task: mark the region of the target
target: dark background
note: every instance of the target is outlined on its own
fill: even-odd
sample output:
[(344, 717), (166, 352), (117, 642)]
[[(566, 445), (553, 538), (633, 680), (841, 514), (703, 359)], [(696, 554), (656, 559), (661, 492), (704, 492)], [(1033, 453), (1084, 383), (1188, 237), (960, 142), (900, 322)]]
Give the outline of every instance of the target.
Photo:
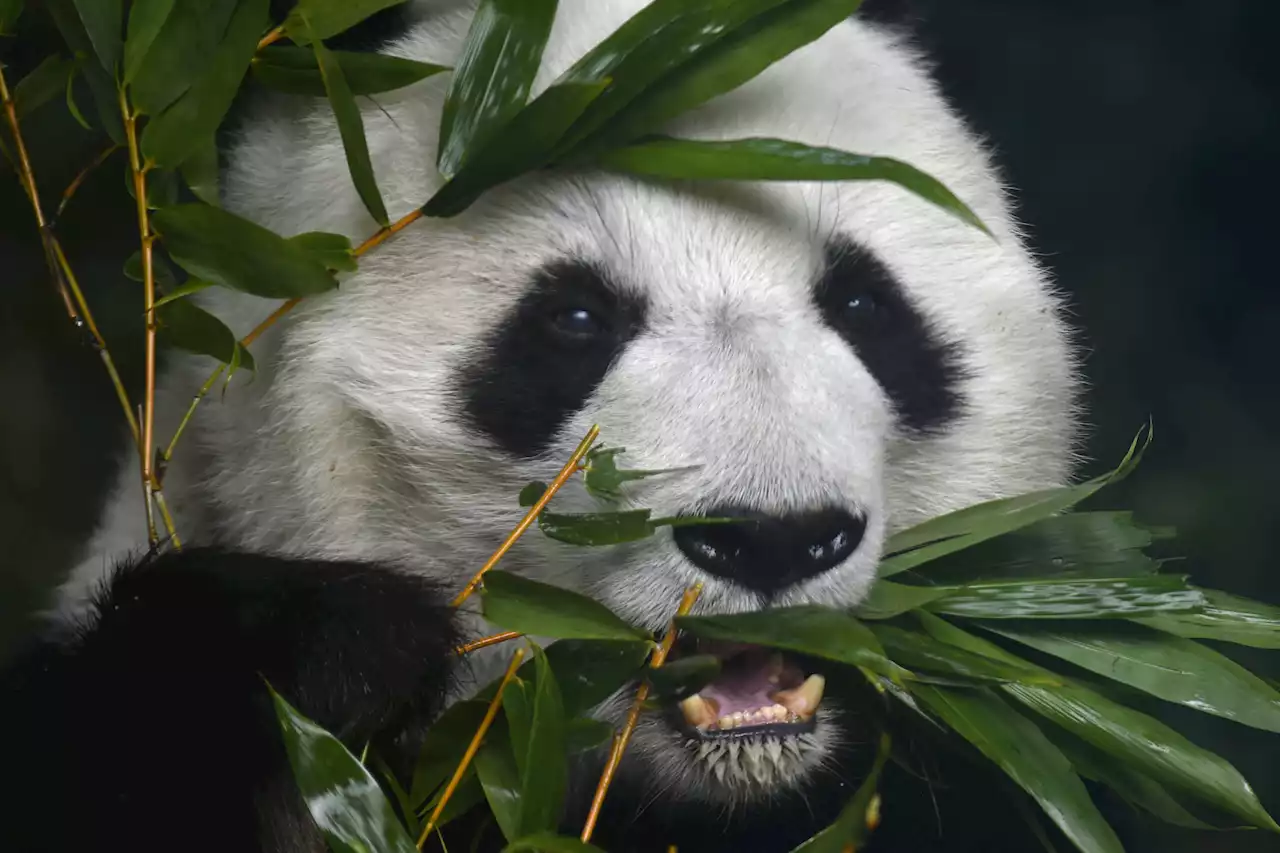
[[(938, 61), (943, 86), (997, 150), (1034, 240), (1069, 295), (1088, 350), (1091, 473), (1113, 465), (1150, 415), (1157, 439), (1139, 473), (1111, 492), (1108, 503), (1134, 509), (1141, 520), (1178, 527), (1185, 568), (1200, 583), (1272, 602), (1280, 602), (1280, 513), (1272, 494), (1280, 469), (1273, 349), (1280, 326), (1280, 296), (1274, 286), (1276, 205), (1280, 190), (1280, 81), (1273, 55), (1280, 5), (1270, 0), (1108, 0), (917, 0), (917, 35)], [(0, 166), (0, 657), (88, 530), (111, 473), (106, 447), (122, 434), (116, 404), (95, 353), (69, 325), (49, 287), (28, 209), (12, 171)], [(118, 361), (133, 385), (140, 366), (140, 293), (117, 272), (137, 241), (131, 200), (124, 192), (124, 159), (118, 153), (90, 179), (58, 227)], [(1159, 712), (1202, 745), (1222, 752), (1246, 774), (1272, 813), (1280, 813), (1280, 739), (1164, 705)], [(70, 120), (60, 97), (26, 120), (46, 209), (101, 143)], [(1201, 834), (1166, 828), (1120, 813), (1130, 851), (1264, 851), (1280, 846), (1258, 833)], [(5, 49), (11, 83), (51, 48), (37, 31)], [(1257, 671), (1276, 676), (1275, 659), (1231, 649)]]

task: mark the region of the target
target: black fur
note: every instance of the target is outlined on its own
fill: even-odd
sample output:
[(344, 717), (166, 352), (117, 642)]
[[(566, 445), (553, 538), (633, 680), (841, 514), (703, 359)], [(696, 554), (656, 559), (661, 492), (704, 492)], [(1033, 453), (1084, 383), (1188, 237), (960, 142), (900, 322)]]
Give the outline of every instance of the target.
[(828, 246), (826, 271), (814, 292), (814, 300), (826, 322), (846, 339), (892, 401), (901, 424), (912, 431), (927, 432), (943, 428), (961, 413), (963, 401), (958, 385), (963, 376), (958, 345), (941, 341), (906, 297), (892, 272), (870, 251), (845, 238)]
[[(627, 343), (641, 331), (645, 315), (645, 303), (615, 287), (598, 267), (578, 260), (563, 260), (545, 267), (536, 274), (531, 288), (486, 342), (461, 381), (467, 414), (477, 427), (503, 449), (519, 457), (533, 457), (545, 451), (568, 416), (580, 409), (598, 386)], [(575, 312), (586, 312), (591, 320), (580, 328), (569, 325)]]
[(908, 27), (918, 22), (920, 16), (916, 3), (911, 0), (864, 0), (857, 13), (858, 18), (878, 23), (898, 27)]
[[(263, 676), (291, 703), (358, 750), (377, 733), (417, 729), (434, 717), (452, 677), (458, 631), (442, 593), (423, 579), (372, 565), (285, 559), (208, 550), (189, 550), (123, 565), (97, 598), (93, 618), (68, 636), (38, 640), (0, 676), (0, 732), (6, 740), (4, 818), (0, 820), (0, 850), (29, 852), (94, 850), (169, 851), (320, 851), (325, 848), (294, 786)], [(377, 744), (385, 751), (396, 746), (384, 739)]]

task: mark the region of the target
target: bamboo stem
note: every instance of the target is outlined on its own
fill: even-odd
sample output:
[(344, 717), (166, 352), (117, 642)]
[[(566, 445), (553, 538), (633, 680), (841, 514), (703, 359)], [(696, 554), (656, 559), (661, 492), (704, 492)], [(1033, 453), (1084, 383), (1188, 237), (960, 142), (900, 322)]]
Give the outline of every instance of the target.
[(279, 40), (284, 36), (284, 25), (279, 25), (267, 33), (259, 42), (256, 49), (261, 50)]
[(525, 654), (525, 650), (521, 647), (514, 654), (481, 723), (471, 741), (465, 753), (432, 813), (426, 822), (417, 841), (417, 848), (421, 850), (440, 818), (446, 805), (456, 790), (494, 719), (500, 706), (504, 690), (515, 674)]
[(69, 185), (64, 189), (61, 199), (49, 227), (54, 227), (61, 217), (72, 198), (92, 172), (104, 163), (121, 145), (113, 142), (79, 172)]
[(466, 601), (481, 582), (484, 575), (496, 565), (528, 528), (554, 495), (579, 469), (581, 460), (599, 435), (599, 426), (593, 425), (567, 462), (539, 499), (528, 511), (519, 523), (453, 601), (451, 605), (456, 608)]
[(491, 646), (522, 637), (523, 633), (512, 631), (509, 631), (481, 638), (458, 647), (455, 650), (456, 654), (460, 656)]
[[(581, 834), (581, 842), (589, 842), (596, 824), (608, 789), (612, 782), (625, 750), (637, 724), (641, 708), (649, 693), (649, 684), (646, 680), (640, 684), (628, 716), (621, 730), (615, 734), (607, 762), (598, 784), (587, 819)], [(651, 656), (649, 665), (652, 669), (661, 667), (675, 642), (677, 631), (673, 620), (661, 643)], [(688, 614), (696, 602), (702, 590), (702, 584), (698, 583), (686, 590), (676, 613), (677, 618)]]

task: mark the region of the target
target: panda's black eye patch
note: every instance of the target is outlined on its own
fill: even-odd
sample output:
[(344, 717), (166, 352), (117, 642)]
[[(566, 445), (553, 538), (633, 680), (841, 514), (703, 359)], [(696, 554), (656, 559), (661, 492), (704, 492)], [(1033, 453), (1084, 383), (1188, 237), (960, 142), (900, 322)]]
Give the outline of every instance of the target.
[(958, 385), (962, 377), (958, 347), (940, 340), (908, 299), (891, 271), (868, 250), (846, 238), (838, 238), (827, 245), (825, 269), (812, 296), (825, 322), (848, 342), (894, 404), (897, 416), (904, 426), (915, 431), (930, 431), (943, 427), (960, 413), (962, 401)]
[(584, 405), (629, 341), (642, 329), (645, 311), (643, 301), (620, 291), (596, 265), (568, 258), (548, 264), (534, 274), (528, 291), (489, 335), (462, 376), (461, 387), (468, 418), (503, 449), (520, 457), (534, 457), (547, 450), (561, 425)]

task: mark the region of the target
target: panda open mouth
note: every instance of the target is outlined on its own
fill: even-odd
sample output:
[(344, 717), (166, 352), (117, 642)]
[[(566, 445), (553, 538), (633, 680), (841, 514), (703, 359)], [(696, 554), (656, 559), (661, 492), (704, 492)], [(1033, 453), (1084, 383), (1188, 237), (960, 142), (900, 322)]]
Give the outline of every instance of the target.
[(694, 653), (714, 655), (721, 660), (722, 670), (715, 679), (678, 703), (674, 719), (680, 728), (705, 740), (762, 736), (784, 737), (814, 730), (816, 711), (821, 704), (825, 683), (823, 676), (816, 674), (807, 675), (780, 651), (748, 644), (716, 642), (681, 637), (671, 657)]

